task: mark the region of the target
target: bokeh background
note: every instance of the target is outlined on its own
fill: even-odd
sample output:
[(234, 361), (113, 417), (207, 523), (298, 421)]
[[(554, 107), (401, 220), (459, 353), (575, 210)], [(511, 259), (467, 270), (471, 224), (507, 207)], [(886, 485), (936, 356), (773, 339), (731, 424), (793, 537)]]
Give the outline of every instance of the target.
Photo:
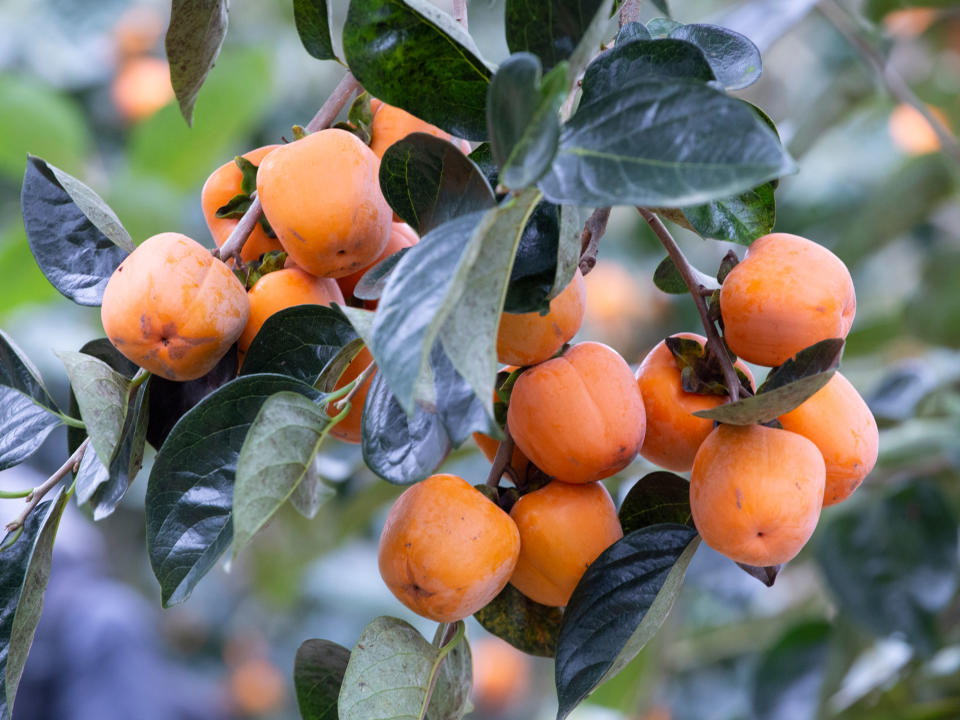
[[(764, 77), (743, 95), (771, 114), (801, 171), (779, 184), (777, 230), (802, 234), (832, 248), (852, 268), (859, 310), (844, 356), (844, 372), (867, 398), (882, 428), (879, 466), (850, 501), (826, 510), (812, 542), (769, 589), (702, 545), (667, 624), (635, 661), (575, 712), (576, 720), (897, 719), (960, 718), (960, 646), (957, 533), (960, 498), (960, 159), (942, 148), (924, 119), (891, 95), (862, 55), (809, 0), (672, 0), (676, 20), (725, 24), (750, 36), (764, 51)], [(0, 325), (35, 361), (58, 401), (66, 402), (65, 376), (53, 351), (73, 349), (102, 334), (97, 311), (74, 306), (50, 287), (31, 259), (19, 213), (19, 188), (28, 151), (85, 180), (109, 202), (136, 240), (171, 229), (212, 245), (200, 211), (199, 188), (212, 169), (251, 148), (291, 136), (290, 125), (308, 120), (344, 71), (335, 63), (314, 61), (302, 49), (293, 26), (291, 4), (232, 0), (227, 43), (198, 100), (193, 128), (188, 130), (172, 101), (162, 45), (170, 4), (157, 0), (3, 0), (0, 11)], [(163, 612), (144, 548), (143, 494), (150, 461), (116, 513), (95, 525), (83, 509), (70, 508), (60, 531), (48, 599), (14, 712), (15, 720), (298, 718), (290, 673), (296, 648), (307, 637), (325, 637), (351, 647), (365, 624), (378, 614), (400, 615), (432, 635), (430, 624), (406, 612), (379, 581), (375, 555), (379, 528), (397, 489), (363, 469), (358, 448), (330, 442), (321, 462), (339, 492), (313, 521), (282, 511), (232, 568), (212, 571), (185, 605)], [(589, 310), (580, 338), (606, 341), (634, 363), (666, 334), (700, 327), (690, 300), (660, 294), (650, 277), (663, 252), (635, 212), (615, 210), (594, 271), (588, 276)], [(897, 11), (859, 31), (948, 126), (960, 127), (960, 9), (939, 1), (940, 8)], [(470, 623), (475, 669), (474, 719), (548, 719), (556, 712), (551, 662), (523, 656)], [(486, 57), (495, 64), (505, 57), (501, 0), (470, 0), (470, 27)], [(29, 464), (0, 474), (4, 489), (35, 485), (65, 459), (65, 434), (55, 432)], [(730, 245), (701, 240), (675, 227), (683, 248), (699, 268), (712, 273)], [(479, 483), (489, 465), (471, 445), (452, 454), (445, 467)], [(619, 497), (649, 468), (641, 459), (607, 484)], [(15, 516), (18, 501), (1, 501), (0, 517)], [(333, 2), (336, 28), (341, 26), (347, 3)]]

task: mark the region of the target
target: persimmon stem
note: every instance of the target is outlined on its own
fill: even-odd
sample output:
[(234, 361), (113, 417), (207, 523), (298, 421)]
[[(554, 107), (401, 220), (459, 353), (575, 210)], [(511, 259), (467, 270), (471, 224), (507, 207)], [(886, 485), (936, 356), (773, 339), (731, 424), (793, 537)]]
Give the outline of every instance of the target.
[(504, 428), (504, 438), (500, 443), (492, 463), (491, 469), (485, 484), (494, 488), (498, 487), (500, 479), (505, 473), (510, 472), (512, 480), (516, 478), (510, 466), (515, 444), (507, 424)]
[(30, 492), (26, 497), (26, 505), (17, 518), (6, 525), (6, 529), (10, 532), (18, 530), (23, 527), (26, 520), (30, 513), (39, 503), (44, 496), (52, 489), (69, 473), (77, 470), (86, 450), (90, 444), (90, 438), (87, 437), (61, 467), (56, 471), (42, 484)]
[(645, 208), (638, 207), (638, 211), (660, 240), (688, 288), (701, 319), (707, 338), (708, 351), (713, 353), (721, 367), (731, 402), (736, 402), (740, 396), (740, 380), (714, 322), (710, 317), (703, 293), (705, 288), (698, 282), (690, 264), (669, 231), (657, 215)]
[(621, 6), (619, 11), (618, 22), (621, 28), (625, 25), (631, 22), (640, 22), (640, 0), (625, 0)]
[[(233, 258), (239, 268), (241, 261), (240, 254), (245, 243), (256, 227), (262, 214), (262, 208), (260, 200), (255, 192), (250, 195), (251, 204), (236, 225), (223, 245), (213, 251), (214, 256), (224, 260)], [(349, 71), (342, 79), (305, 128), (310, 133), (329, 127), (360, 84)]]
[(587, 275), (596, 265), (600, 239), (605, 233), (611, 210), (610, 206), (596, 209), (587, 220), (581, 234), (581, 253), (579, 263), (579, 268), (582, 275)]
[(353, 380), (353, 386), (344, 397), (338, 400), (334, 405), (337, 410), (341, 409), (350, 401), (373, 374), (376, 370), (376, 364), (372, 362)]

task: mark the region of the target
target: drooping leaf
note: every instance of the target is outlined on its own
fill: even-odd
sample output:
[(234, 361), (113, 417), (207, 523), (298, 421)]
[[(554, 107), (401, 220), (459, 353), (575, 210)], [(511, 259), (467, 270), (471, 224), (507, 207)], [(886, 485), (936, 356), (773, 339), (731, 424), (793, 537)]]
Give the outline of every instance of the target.
[(179, 420), (155, 458), (146, 493), (147, 547), (154, 572), (160, 584), (164, 607), (181, 602), (189, 596), (199, 579), (209, 571), (233, 539), (232, 516), (233, 488), (236, 465), (247, 431), (266, 399), (277, 392), (290, 391), (313, 398), (318, 395), (309, 385), (283, 375), (259, 374), (237, 378), (206, 397)]
[(549, 70), (559, 63), (569, 58), (587, 33), (589, 25), (606, 3), (601, 0), (507, 0), (505, 10), (505, 26), (507, 45), (512, 53), (527, 51), (539, 57), (545, 70)]
[(170, 77), (182, 114), (188, 125), (192, 124), (194, 106), (200, 90), (219, 53), (227, 32), (229, 3), (225, 0), (172, 0), (171, 17), (165, 40), (166, 55), (170, 66)]
[(0, 329), (0, 385), (9, 387), (18, 390), (34, 400), (39, 404), (55, 410), (57, 406), (44, 385), (41, 377), (36, 367), (6, 332)]
[(625, 535), (652, 525), (667, 523), (693, 526), (689, 498), (689, 481), (673, 473), (664, 471), (656, 471), (647, 474), (635, 483), (624, 498), (618, 514)]
[[(233, 502), (234, 547), (233, 554), (234, 559), (281, 506), (288, 501), (306, 477), (315, 473), (314, 459), (331, 426), (331, 419), (323, 406), (297, 392), (285, 391), (273, 395), (264, 402), (249, 428), (237, 460)], [(327, 496), (331, 496), (335, 490), (327, 487)]]
[(646, 29), (653, 38), (658, 39), (667, 38), (673, 30), (683, 26), (682, 24), (667, 17), (652, 18), (647, 24)]
[(40, 269), (54, 287), (64, 295), (80, 305), (98, 306), (101, 302), (104, 288), (113, 272), (133, 249), (133, 243), (114, 213), (93, 191), (61, 170), (34, 156), (28, 156), (21, 194), (22, 215), (31, 251)]
[(52, 498), (39, 504), (27, 517), (21, 536), (0, 555), (0, 676), (3, 686), (3, 693), (0, 697), (0, 717), (7, 720), (11, 717), (17, 689), (43, 607), (43, 596), (49, 579), (54, 541), (67, 498), (61, 487)]
[(470, 35), (447, 14), (425, 0), (351, 0), (343, 32), (344, 54), (350, 70), (365, 89), (375, 96), (455, 135), (470, 140), (483, 140), (486, 130), (485, 113), (487, 88), (492, 74), (480, 55)]
[[(667, 255), (659, 264), (654, 272), (653, 281), (657, 288), (668, 294), (686, 294), (690, 292), (683, 278), (671, 257)], [(694, 277), (700, 286), (708, 290), (716, 290), (721, 286), (714, 278), (692, 267)]]
[[(471, 650), (465, 635), (450, 648), (437, 670), (437, 681), (426, 714), (426, 720), (461, 720), (472, 708), (470, 701), (473, 674)], [(434, 639), (433, 646), (440, 645), (443, 639), (441, 635), (445, 628), (441, 625), (437, 629)]]
[(430, 361), (436, 397), (437, 413), (453, 447), (459, 447), (477, 431), (491, 432), (492, 421), (484, 406), (470, 386), (458, 372), (440, 343), (434, 346)]
[(566, 609), (558, 640), (555, 670), (559, 704), (558, 720), (562, 720), (597, 686), (623, 669), (653, 636), (666, 618), (680, 589), (686, 569), (699, 543), (699, 537), (694, 529), (684, 525), (662, 524), (647, 527), (627, 535), (605, 551), (588, 568), (573, 594)]
[(745, 36), (729, 29), (715, 25), (705, 24), (692, 24), (678, 26), (670, 32), (669, 38), (687, 41), (699, 48), (710, 64), (717, 79), (727, 90), (741, 89), (754, 83), (760, 76), (762, 69), (760, 50)]
[[(541, 201), (534, 209), (522, 232), (515, 255), (503, 311), (515, 313), (538, 312), (548, 307), (551, 292), (556, 289), (557, 276), (562, 273), (558, 266), (561, 237), (561, 209), (549, 202)], [(563, 249), (566, 254), (564, 262), (573, 262), (574, 267), (564, 268), (563, 272), (572, 277), (575, 265), (579, 260), (581, 226), (576, 232), (576, 239), (567, 236)], [(567, 232), (574, 229), (566, 227)]]
[(785, 386), (804, 378), (835, 369), (839, 364), (845, 341), (841, 338), (834, 338), (821, 341), (802, 350), (779, 366), (771, 370), (765, 381), (758, 389), (758, 393), (766, 393)]
[(396, 213), (422, 236), (446, 222), (462, 215), (492, 208), (496, 203), (492, 189), (479, 169), (451, 143), (426, 133), (413, 133), (390, 146), (381, 159), (379, 179), (383, 195)]
[(639, 22), (629, 22), (621, 27), (617, 35), (615, 43), (617, 45), (625, 44), (633, 40), (648, 40), (652, 39), (651, 34), (643, 24)]
[(756, 664), (752, 694), (753, 716), (758, 720), (778, 720), (785, 717), (794, 720), (815, 720), (818, 716), (821, 691), (827, 669), (827, 657), (832, 625), (823, 621), (811, 621), (792, 628), (762, 653)]
[[(653, 207), (683, 207), (726, 198), (793, 171), (795, 166), (774, 133), (750, 106), (698, 81), (679, 79), (641, 79), (617, 76), (606, 85), (612, 89), (581, 105), (561, 134), (560, 148), (550, 171), (538, 183), (546, 198), (552, 202), (595, 206), (634, 205)], [(684, 137), (684, 143), (676, 143), (676, 137)]]
[(706, 204), (682, 209), (683, 214), (694, 230), (703, 237), (749, 245), (758, 238), (772, 232), (776, 218), (776, 208), (773, 182), (769, 182), (728, 199), (714, 201)]
[(474, 618), (489, 632), (504, 640), (525, 653), (543, 657), (554, 657), (563, 611), (559, 608), (542, 605), (526, 597), (512, 585), (508, 584), (493, 600), (480, 610), (474, 613)]
[(355, 287), (353, 293), (354, 297), (361, 300), (378, 300), (382, 294), (390, 274), (395, 268), (397, 264), (409, 248), (402, 248), (398, 251), (388, 256), (365, 272)]
[(306, 641), (298, 648), (295, 658), (293, 674), (295, 688), (300, 715), (303, 720), (338, 720), (337, 707), (340, 690), (350, 655), (349, 650), (334, 642), (320, 639), (311, 639)]
[(294, 0), (293, 4), (295, 25), (302, 44), (309, 54), (318, 60), (331, 60), (336, 58), (330, 31), (330, 13), (326, 0)]

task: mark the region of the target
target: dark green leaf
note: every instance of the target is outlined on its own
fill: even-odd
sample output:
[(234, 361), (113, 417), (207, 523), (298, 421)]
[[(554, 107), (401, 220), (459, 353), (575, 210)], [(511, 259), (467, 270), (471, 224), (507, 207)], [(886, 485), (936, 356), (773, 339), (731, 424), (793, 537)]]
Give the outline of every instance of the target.
[(430, 360), (435, 389), (437, 410), (441, 421), (453, 447), (459, 447), (476, 431), (491, 432), (491, 421), (482, 403), (469, 385), (457, 371), (439, 343), (434, 347)]
[(773, 182), (769, 182), (731, 198), (692, 207), (683, 208), (683, 214), (694, 230), (703, 237), (749, 245), (758, 238), (771, 232), (774, 226), (776, 217), (776, 208)]
[(539, 59), (531, 53), (521, 52), (513, 55), (502, 63), (491, 82), (487, 97), (487, 123), (491, 149), (500, 171), (499, 181), (506, 187), (516, 189), (527, 187), (538, 179), (548, 168), (556, 152), (560, 131), (559, 109), (567, 90), (567, 66), (565, 62), (558, 65), (545, 77), (541, 78), (541, 67)]
[(294, 0), (294, 19), (298, 34), (304, 47), (311, 56), (320, 60), (331, 60), (336, 58), (330, 31), (330, 12), (326, 0)]
[(801, 379), (836, 369), (839, 365), (844, 343), (843, 338), (835, 338), (821, 341), (799, 352), (779, 366), (771, 370), (765, 381), (758, 389), (758, 393), (767, 393), (775, 389), (784, 387)]
[(630, 22), (620, 28), (616, 38), (616, 45), (620, 45), (635, 40), (650, 40), (652, 37), (646, 27), (641, 22)]
[(382, 101), (401, 108), (457, 136), (470, 140), (482, 140), (486, 131), (485, 113), (487, 88), (492, 75), (468, 33), (455, 22), (452, 17), (425, 0), (351, 0), (343, 32), (344, 53), (350, 70), (365, 89)]
[(199, 91), (216, 60), (226, 35), (228, 22), (228, 0), (172, 0), (171, 17), (165, 40), (165, 47), (170, 69), (170, 77), (182, 114), (188, 125), (192, 124), (193, 110)]
[(958, 585), (957, 518), (947, 497), (928, 481), (914, 481), (870, 502), (842, 509), (818, 530), (815, 553), (830, 589), (843, 612), (853, 621), (882, 637), (901, 632), (919, 652), (927, 654), (936, 649), (936, 613), (944, 609), (953, 597)]
[[(551, 202), (598, 206), (628, 205), (682, 207), (728, 197), (795, 170), (794, 165), (775, 134), (749, 105), (698, 81), (678, 79), (665, 80), (616, 77), (609, 92), (596, 96), (592, 102), (582, 104), (562, 133), (559, 152), (549, 173), (538, 184)], [(676, 137), (684, 137), (684, 143), (676, 143)]]
[(606, 3), (601, 0), (507, 0), (505, 11), (505, 25), (507, 45), (512, 53), (526, 51), (538, 56), (546, 70), (571, 57), (581, 40), (586, 35), (590, 23)]
[(216, 210), (215, 217), (220, 218), (239, 218), (243, 216), (253, 203), (249, 195), (241, 193), (236, 195), (225, 204)]
[(492, 208), (496, 203), (492, 190), (479, 169), (451, 143), (426, 133), (412, 133), (388, 148), (381, 161), (379, 179), (384, 197), (399, 217), (410, 225), (422, 236), (446, 222), (463, 215)]
[(652, 3), (657, 10), (667, 16), (671, 15), (670, 13), (667, 0), (652, 0)]
[(499, 171), (493, 158), (493, 154), (489, 142), (484, 142), (477, 146), (468, 156), (471, 161), (479, 168), (482, 174), (486, 177), (491, 188), (495, 188), (499, 183), (498, 175)]
[(209, 571), (232, 541), (232, 510), (234, 475), (237, 461), (247, 431), (266, 399), (277, 392), (293, 391), (314, 399), (318, 394), (309, 385), (282, 375), (260, 374), (237, 378), (206, 397), (180, 419), (157, 454), (149, 480), (146, 497), (147, 546), (152, 566), (161, 587), (163, 605), (167, 606), (186, 600), (201, 577)]
[(752, 695), (753, 717), (757, 720), (816, 720), (820, 703), (820, 695), (827, 668), (826, 663), (832, 625), (823, 621), (812, 621), (792, 628), (773, 645), (765, 650), (757, 662)]
[(699, 537), (694, 529), (684, 525), (662, 524), (647, 527), (627, 535), (605, 551), (590, 565), (573, 593), (565, 612), (558, 640), (555, 669), (559, 705), (558, 720), (562, 720), (599, 685), (623, 669), (653, 636), (666, 618), (680, 589), (686, 569), (699, 543)]
[(31, 250), (40, 269), (58, 291), (78, 304), (96, 306), (101, 303), (104, 288), (113, 272), (133, 249), (132, 241), (110, 208), (91, 190), (77, 180), (39, 158), (28, 156), (21, 194), (21, 205), (23, 220)]
[(667, 17), (659, 17), (651, 20), (647, 23), (646, 27), (652, 38), (667, 38), (673, 30), (683, 26), (682, 24)]
[(353, 293), (355, 298), (372, 301), (380, 298), (390, 275), (400, 260), (409, 248), (402, 248), (370, 268), (361, 278), (355, 287)]
[(0, 554), (0, 674), (3, 684), (3, 693), (0, 697), (0, 716), (6, 720), (11, 716), (17, 689), (43, 606), (43, 596), (49, 579), (54, 541), (67, 498), (61, 488), (51, 500), (40, 503), (27, 518), (21, 535), (13, 545)]
[(38, 370), (8, 334), (0, 328), (0, 386), (6, 386), (21, 392), (34, 400), (39, 404), (56, 410), (57, 406), (44, 385)]
[[(560, 231), (561, 225), (560, 208), (551, 203), (542, 201), (536, 206), (523, 231), (515, 256), (504, 306), (505, 312), (520, 313), (539, 311), (549, 306), (550, 295), (556, 284), (560, 246)], [(564, 250), (572, 252), (571, 244), (575, 244), (576, 263), (579, 259), (580, 249), (579, 235), (582, 225), (575, 230), (576, 238), (567, 238), (568, 244), (564, 244)], [(572, 266), (568, 271), (572, 278)]]
[(508, 584), (501, 593), (483, 608), (474, 614), (474, 618), (489, 632), (504, 640), (525, 653), (543, 657), (554, 657), (563, 611), (559, 608), (542, 605), (531, 600), (518, 591), (513, 585)]
[(655, 471), (639, 479), (628, 492), (623, 501), (619, 511), (619, 519), (625, 535), (649, 526), (664, 523), (670, 523), (693, 526), (689, 498), (689, 482), (676, 474), (664, 471)]
[[(473, 708), (469, 701), (472, 685), (473, 670), (470, 647), (465, 635), (450, 648), (437, 671), (437, 682), (426, 715), (426, 720), (461, 720)], [(434, 646), (438, 646), (442, 641), (441, 633), (447, 629), (442, 625), (438, 627), (434, 640)]]
[(303, 720), (338, 720), (337, 703), (344, 675), (350, 656), (350, 651), (338, 644), (327, 640), (311, 639), (304, 642), (297, 650), (293, 671), (294, 683), (300, 715)]
[(689, 42), (698, 47), (709, 62), (718, 81), (728, 90), (736, 90), (749, 86), (759, 78), (762, 70), (760, 51), (747, 37), (731, 30), (716, 25), (702, 24), (691, 24), (678, 27), (671, 31), (669, 37)]
[[(690, 292), (680, 273), (672, 259), (668, 255), (659, 264), (654, 272), (653, 281), (657, 288), (668, 294), (686, 294)], [(720, 285), (715, 279), (693, 267), (694, 275), (698, 283), (703, 287), (709, 290), (719, 289)]]

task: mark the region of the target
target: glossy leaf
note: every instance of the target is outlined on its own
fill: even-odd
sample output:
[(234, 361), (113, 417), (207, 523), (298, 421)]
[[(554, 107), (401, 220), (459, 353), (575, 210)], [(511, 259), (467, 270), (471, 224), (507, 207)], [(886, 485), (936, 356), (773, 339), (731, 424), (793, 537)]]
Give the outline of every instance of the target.
[(659, 17), (650, 20), (646, 25), (646, 29), (653, 38), (658, 39), (666, 38), (676, 29), (683, 26), (682, 24), (667, 17)]
[[(523, 230), (515, 255), (503, 311), (516, 313), (537, 312), (549, 307), (550, 294), (556, 287), (557, 276), (562, 272), (569, 272), (571, 279), (574, 268), (559, 269), (561, 232), (561, 209), (551, 203), (541, 201), (534, 209)], [(579, 260), (580, 245), (579, 236), (582, 227), (576, 231), (576, 239), (568, 237), (563, 249), (566, 254), (565, 262), (574, 261), (574, 267)], [(575, 261), (571, 256), (576, 253)]]
[(783, 718), (794, 720), (817, 720), (821, 691), (827, 670), (827, 658), (831, 633), (831, 624), (823, 621), (812, 621), (792, 628), (762, 653), (757, 662), (752, 694), (753, 716), (756, 720), (779, 720)]
[(311, 639), (306, 641), (298, 648), (295, 658), (293, 674), (297, 702), (302, 720), (338, 720), (337, 709), (338, 698), (344, 675), (350, 656), (350, 651), (338, 644), (327, 640)]
[(55, 410), (58, 408), (43, 383), (42, 379), (37, 368), (6, 332), (0, 329), (0, 385), (16, 389), (34, 400), (39, 404)]
[(8, 720), (11, 716), (19, 683), (43, 607), (43, 597), (50, 575), (53, 547), (59, 524), (67, 499), (62, 489), (57, 490), (52, 499), (40, 503), (27, 517), (21, 536), (0, 555), (0, 675), (4, 691), (0, 698), (0, 717)]
[(683, 207), (728, 197), (795, 170), (793, 163), (773, 132), (750, 106), (698, 81), (678, 79), (639, 79), (617, 76), (607, 83), (611, 92), (597, 93), (591, 102), (582, 103), (562, 133), (559, 151), (551, 169), (538, 185), (550, 202), (598, 206), (631, 205), (661, 207)]
[(526, 51), (539, 57), (546, 71), (572, 56), (577, 46), (587, 33), (589, 25), (606, 3), (602, 0), (507, 0), (505, 11), (505, 26), (507, 45), (512, 53)]
[[(656, 287), (667, 294), (686, 294), (690, 292), (680, 272), (671, 258), (667, 255), (658, 265), (654, 272), (653, 281)], [(720, 288), (720, 284), (712, 277), (692, 267), (694, 277), (699, 285), (709, 290), (716, 290)]]
[(170, 77), (181, 112), (188, 125), (192, 124), (194, 106), (200, 90), (219, 53), (227, 32), (228, 19), (227, 15), (229, 3), (225, 0), (172, 0), (171, 17), (165, 40), (166, 55), (170, 66)]
[(385, 258), (366, 271), (354, 289), (353, 294), (356, 299), (373, 301), (379, 299), (386, 285), (387, 280), (399, 261), (409, 248), (403, 248)]
[(53, 413), (58, 409), (43, 384), (38, 371), (8, 335), (0, 329), (0, 470), (15, 466), (26, 459), (38, 449), (51, 431), (61, 423)]
[(648, 40), (652, 39), (651, 34), (643, 24), (639, 22), (629, 22), (621, 27), (616, 38), (616, 45), (620, 45), (635, 40)]
[(573, 594), (566, 609), (558, 640), (555, 668), (559, 705), (558, 720), (565, 718), (595, 688), (625, 667), (654, 635), (667, 616), (680, 589), (686, 569), (699, 543), (699, 537), (694, 529), (684, 525), (662, 524), (647, 527), (627, 535), (602, 553), (588, 568)]
[(336, 59), (330, 28), (330, 13), (326, 0), (294, 0), (293, 4), (295, 25), (302, 44), (310, 55), (320, 60), (329, 60)]
[(710, 64), (718, 81), (728, 90), (737, 90), (749, 86), (759, 78), (762, 70), (760, 50), (745, 36), (729, 29), (715, 25), (705, 24), (691, 24), (678, 27), (670, 32), (669, 38), (687, 41), (699, 48)]
[(530, 600), (512, 585), (508, 584), (493, 600), (480, 610), (474, 613), (474, 618), (489, 632), (504, 640), (525, 653), (543, 657), (554, 657), (558, 635), (563, 614), (562, 609), (543, 605)]
[(233, 539), (232, 511), (234, 476), (237, 462), (247, 431), (266, 399), (277, 392), (292, 391), (313, 398), (318, 394), (308, 385), (283, 375), (261, 374), (237, 378), (205, 398), (181, 418), (156, 456), (149, 480), (146, 496), (147, 547), (153, 570), (160, 584), (164, 607), (181, 602), (189, 596), (199, 579), (209, 571)]
[(699, 206), (683, 208), (683, 214), (695, 232), (706, 238), (735, 242), (745, 245), (749, 245), (758, 238), (772, 232), (776, 218), (776, 208), (773, 182), (769, 182), (728, 199), (715, 201)]
[(64, 295), (80, 305), (98, 306), (101, 302), (104, 288), (113, 272), (133, 249), (133, 243), (114, 213), (93, 191), (74, 178), (37, 157), (28, 156), (21, 194), (22, 215), (31, 251), (40, 269), (54, 287)]
[(351, 0), (343, 31), (344, 54), (350, 70), (365, 89), (382, 101), (401, 108), (455, 136), (471, 140), (483, 140), (486, 130), (485, 115), (487, 87), (492, 73), (481, 57), (470, 35), (447, 14), (425, 0)]
[(693, 526), (689, 498), (689, 482), (684, 478), (671, 472), (654, 471), (641, 478), (632, 486), (623, 500), (618, 515), (625, 535), (652, 525), (668, 523)]
[(446, 222), (462, 215), (492, 208), (496, 203), (492, 189), (479, 169), (451, 143), (426, 133), (412, 133), (389, 147), (381, 160), (379, 179), (384, 197), (398, 216), (412, 227), (422, 236)]

